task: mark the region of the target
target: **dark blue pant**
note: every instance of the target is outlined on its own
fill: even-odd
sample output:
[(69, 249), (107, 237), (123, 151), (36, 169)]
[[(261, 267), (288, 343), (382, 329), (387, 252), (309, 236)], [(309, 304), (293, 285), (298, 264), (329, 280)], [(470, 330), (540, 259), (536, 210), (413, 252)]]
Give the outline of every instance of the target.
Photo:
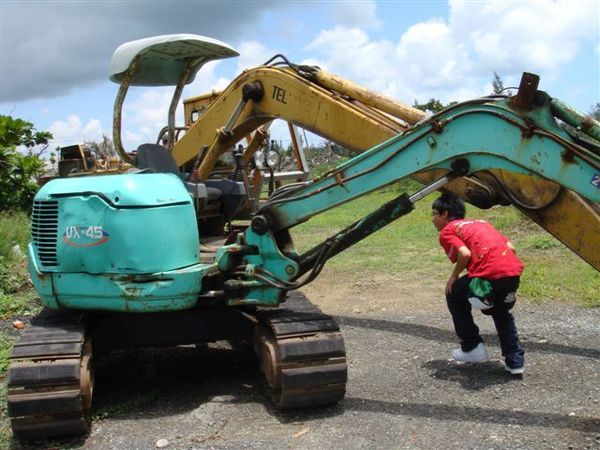
[[(524, 351), (520, 344), (514, 318), (509, 308), (513, 306), (505, 302), (506, 296), (511, 292), (516, 292), (520, 281), (519, 277), (510, 277), (497, 280), (490, 280), (492, 285), (494, 306), (490, 314), (493, 318), (506, 364), (511, 368), (522, 367), (524, 363)], [(466, 352), (473, 350), (477, 345), (483, 341), (479, 333), (479, 329), (474, 322), (471, 305), (468, 300), (468, 287), (471, 277), (463, 276), (454, 283), (451, 294), (446, 295), (447, 304), (452, 317), (456, 333), (460, 340), (462, 350)]]

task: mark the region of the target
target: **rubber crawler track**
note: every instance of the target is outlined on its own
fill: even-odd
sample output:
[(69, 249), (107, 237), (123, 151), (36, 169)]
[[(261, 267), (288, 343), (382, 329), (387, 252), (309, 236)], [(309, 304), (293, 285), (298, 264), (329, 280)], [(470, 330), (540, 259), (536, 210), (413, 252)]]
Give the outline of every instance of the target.
[[(20, 441), (89, 433), (91, 422), (90, 414), (93, 383), (91, 364), (91, 344), (86, 337), (86, 327), (81, 315), (63, 311), (46, 310), (33, 320), (13, 349), (9, 359), (7, 405), (13, 433)], [(256, 313), (257, 325), (255, 344), (271, 398), (276, 408), (283, 410), (298, 409), (332, 404), (344, 398), (347, 379), (347, 371), (344, 341), (337, 323), (331, 316), (324, 314), (302, 294), (295, 291), (290, 294), (286, 302), (277, 308), (259, 308)]]
[(33, 320), (13, 349), (9, 358), (7, 407), (13, 433), (18, 439), (27, 440), (87, 433), (90, 428), (90, 411), (93, 381), (91, 377), (91, 344), (86, 341), (85, 327), (80, 314), (62, 311), (45, 310)]
[(343, 338), (338, 325), (332, 317), (323, 313), (300, 292), (294, 290), (282, 305), (275, 309), (259, 308), (256, 316), (259, 322), (259, 329), (256, 335), (255, 347), (260, 360), (261, 368), (266, 380), (272, 400), (276, 408), (282, 410), (299, 409), (332, 404), (344, 398), (347, 379), (346, 353)]

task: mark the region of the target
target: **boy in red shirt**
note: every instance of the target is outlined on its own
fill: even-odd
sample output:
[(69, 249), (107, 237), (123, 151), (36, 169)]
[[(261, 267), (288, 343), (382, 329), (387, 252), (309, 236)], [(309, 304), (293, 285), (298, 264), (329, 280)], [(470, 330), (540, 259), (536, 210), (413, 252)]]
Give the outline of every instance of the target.
[[(516, 250), (510, 241), (485, 220), (465, 220), (465, 207), (461, 198), (452, 193), (444, 193), (432, 204), (432, 221), (439, 233), (439, 241), (449, 258), (455, 265), (445, 287), (448, 308), (452, 316), (456, 333), (461, 342), (461, 347), (452, 352), (453, 358), (459, 362), (483, 362), (489, 358), (471, 311), (472, 307), (479, 309), (485, 314), (492, 315), (499, 338), (507, 370), (512, 374), (522, 374), (524, 370), (524, 352), (519, 342), (514, 318), (510, 310), (514, 305), (521, 274), (525, 265), (516, 257)], [(458, 278), (465, 268), (468, 274)]]

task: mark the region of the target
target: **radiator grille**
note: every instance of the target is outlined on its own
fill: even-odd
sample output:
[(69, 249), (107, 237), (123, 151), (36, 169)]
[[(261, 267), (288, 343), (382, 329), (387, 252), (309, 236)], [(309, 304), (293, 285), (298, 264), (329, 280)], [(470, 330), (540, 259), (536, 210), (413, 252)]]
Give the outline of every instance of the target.
[(58, 216), (58, 201), (37, 200), (39, 201), (34, 201), (32, 219), (32, 242), (40, 262), (44, 267), (54, 267), (58, 266), (57, 255)]

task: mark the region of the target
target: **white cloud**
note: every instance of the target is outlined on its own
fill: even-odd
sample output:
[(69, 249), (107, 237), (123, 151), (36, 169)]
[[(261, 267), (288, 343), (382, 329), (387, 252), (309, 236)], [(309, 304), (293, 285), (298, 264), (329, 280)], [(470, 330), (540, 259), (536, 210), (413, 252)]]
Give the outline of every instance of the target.
[[(134, 102), (134, 109), (126, 110), (123, 119), (122, 135), (123, 142), (127, 150), (131, 150), (141, 143), (155, 141), (159, 130), (163, 125), (163, 121), (157, 119), (161, 111), (152, 109), (157, 98), (157, 93), (147, 92)], [(100, 142), (105, 135), (112, 139), (112, 126), (106, 130), (99, 119), (93, 118), (84, 123), (78, 115), (72, 114), (65, 119), (53, 122), (47, 129), (54, 135), (53, 144), (61, 146), (71, 145), (86, 142)], [(137, 131), (128, 131), (128, 126), (134, 124)], [(156, 124), (160, 124), (159, 128), (153, 129)], [(166, 123), (166, 113), (164, 121)]]
[(122, 141), (125, 143), (129, 143), (133, 142), (136, 143), (140, 143), (144, 142), (141, 135), (130, 131), (126, 129), (122, 135)]
[(276, 52), (266, 47), (262, 44), (256, 41), (248, 41), (241, 43), (238, 47), (238, 49), (240, 56), (237, 61), (237, 68), (236, 73), (239, 73), (246, 69), (260, 65), (261, 65), (271, 58)]
[(381, 28), (382, 23), (377, 16), (377, 7), (375, 1), (371, 0), (372, 1), (350, 2), (337, 2), (331, 6), (333, 20), (339, 25), (350, 27), (357, 27), (365, 29), (373, 29), (377, 30)]
[(132, 121), (134, 124), (161, 127), (165, 123), (169, 106), (173, 92), (173, 88), (169, 87), (155, 87), (144, 89), (139, 95), (130, 101), (125, 103), (124, 107), (128, 114), (127, 119)]
[[(175, 87), (153, 87), (151, 88), (131, 88), (125, 100), (123, 111), (122, 130), (123, 130), (122, 141), (127, 150), (132, 150), (141, 144), (156, 142), (159, 131), (168, 123), (168, 112)], [(180, 101), (177, 108), (175, 122), (178, 127), (184, 123), (182, 100), (207, 93), (213, 90), (222, 90), (229, 84), (230, 80), (216, 75), (216, 69), (222, 61), (214, 61), (208, 63), (201, 68), (197, 74), (194, 81), (185, 87)]]
[(554, 72), (574, 58), (584, 39), (598, 39), (600, 5), (596, 2), (584, 2), (541, 0), (525, 2), (510, 2), (490, 1), (486, 3), (469, 3), (452, 0), (450, 6), (449, 27), (456, 38), (462, 36), (463, 41), (470, 47), (480, 67), (487, 70), (494, 69), (510, 73), (523, 70)]
[(506, 81), (517, 82), (522, 71), (537, 72), (543, 79), (553, 80), (564, 66), (575, 58), (585, 40), (598, 41), (600, 5), (596, 2), (583, 2), (540, 0), (525, 2), (505, 2), (496, 0), (472, 2), (450, 0), (448, 20), (433, 19), (413, 25), (404, 32), (396, 43), (373, 38), (363, 29), (341, 26), (322, 31), (304, 48), (316, 54), (308, 61), (368, 87), (388, 94), (410, 104), (415, 99), (423, 101), (432, 97), (439, 98), (443, 101), (462, 100), (489, 93), (489, 79), (495, 70)]
[(402, 77), (409, 86), (421, 86), (426, 89), (451, 89), (469, 73), (473, 64), (465, 44), (455, 39), (450, 28), (442, 20), (432, 20), (427, 22), (417, 24), (409, 28), (401, 37), (396, 49), (396, 62), (395, 67), (400, 69)]
[(217, 69), (223, 62), (218, 60), (209, 62), (200, 68), (193, 82), (185, 87), (182, 98), (201, 95), (209, 92), (212, 90), (221, 90), (230, 82), (227, 79), (218, 77), (216, 74)]
[(312, 59), (312, 63), (330, 71), (341, 74), (353, 80), (367, 84), (372, 88), (383, 92), (388, 89), (390, 80), (393, 80), (397, 71), (389, 57), (394, 52), (394, 45), (388, 41), (371, 41), (366, 32), (357, 28), (349, 28), (338, 26), (333, 29), (320, 32), (305, 49), (319, 56)]
[[(151, 88), (133, 89), (130, 92), (130, 97), (126, 98), (123, 110), (122, 130), (127, 130), (122, 137), (124, 148), (129, 151), (134, 149), (139, 145), (143, 143), (155, 142), (159, 132), (167, 123), (168, 110), (174, 89), (173, 87), (155, 87)], [(130, 140), (135, 137), (136, 139)]]
[(65, 121), (56, 121), (51, 125), (49, 130), (57, 141), (62, 141), (66, 138), (69, 138), (80, 132), (81, 127), (82, 123), (80, 118), (75, 115), (69, 115)]
[(97, 119), (92, 119), (84, 125), (79, 116), (73, 114), (68, 116), (65, 121), (54, 121), (48, 130), (54, 135), (53, 143), (62, 146), (82, 143), (85, 141), (98, 141), (102, 139), (104, 132), (101, 122)]
[[(85, 125), (82, 131), (84, 137), (89, 136), (102, 136), (103, 130), (100, 120), (96, 119), (92, 119)], [(90, 139), (85, 139), (88, 140)]]

